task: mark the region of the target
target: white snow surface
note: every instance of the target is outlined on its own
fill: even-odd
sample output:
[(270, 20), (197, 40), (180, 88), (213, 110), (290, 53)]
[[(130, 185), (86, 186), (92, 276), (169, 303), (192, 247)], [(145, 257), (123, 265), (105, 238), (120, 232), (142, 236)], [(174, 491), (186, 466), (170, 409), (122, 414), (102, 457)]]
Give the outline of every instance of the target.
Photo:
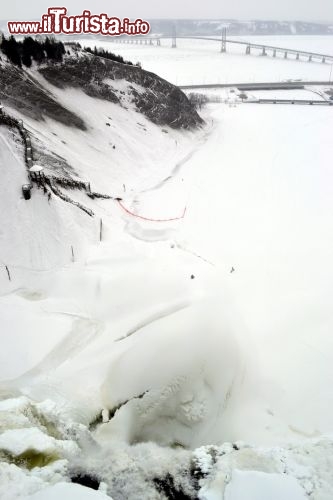
[(284, 500), (291, 497), (294, 500), (306, 500), (306, 495), (295, 479), (279, 474), (269, 474), (261, 472), (251, 471), (241, 472), (235, 469), (231, 481), (227, 486), (225, 492), (224, 500), (241, 500), (245, 498), (248, 500), (265, 500), (269, 498), (272, 500)]
[(113, 498), (101, 492), (82, 486), (78, 484), (66, 483), (61, 483), (61, 482), (46, 488), (26, 498), (26, 500), (59, 500), (60, 497), (63, 500), (109, 500)]
[[(161, 46), (123, 44), (116, 41), (112, 42), (106, 39), (102, 41), (96, 40), (93, 44), (121, 55), (126, 59), (134, 62), (139, 61), (144, 69), (155, 73), (178, 85), (254, 82), (273, 82), (291, 79), (298, 79), (320, 81), (327, 81), (333, 77), (330, 63), (324, 64), (320, 61), (309, 63), (305, 57), (301, 57), (299, 61), (295, 61), (296, 55), (289, 55), (288, 59), (284, 59), (282, 53), (275, 58), (269, 56), (263, 57), (260, 50), (253, 50), (251, 55), (245, 56), (246, 45), (237, 45), (227, 44), (227, 52), (220, 54), (221, 41), (210, 41), (177, 39), (177, 49), (171, 48), (171, 39), (161, 39)], [(248, 36), (246, 37), (229, 37), (232, 39), (286, 48), (304, 50), (326, 54), (333, 55), (333, 36), (284, 36), (256, 37)], [(84, 46), (92, 45), (90, 40), (84, 39), (79, 41)]]
[[(49, 120), (42, 123), (22, 117), (28, 129), (66, 159), (82, 180), (90, 180), (95, 190), (122, 197), (129, 214), (114, 200), (89, 200), (82, 192), (69, 194), (95, 211), (94, 219), (59, 199), (50, 200), (35, 188), (28, 203), (21, 196), (21, 186), (27, 180), (20, 143), (5, 127), (0, 127), (0, 216), (0, 306), (2, 345), (0, 356), (0, 451), (17, 455), (32, 449), (46, 454), (55, 450), (58, 458), (42, 467), (27, 468), (4, 460), (0, 463), (0, 496), (3, 500), (68, 498), (163, 499), (150, 480), (170, 474), (188, 495), (194, 490), (188, 476), (194, 460), (204, 474), (198, 483), (200, 500), (294, 499), (330, 500), (333, 488), (333, 418), (332, 320), (331, 305), (333, 276), (332, 185), (332, 108), (210, 104), (202, 111), (207, 126), (198, 132), (162, 131), (128, 106), (129, 110), (89, 97), (77, 90), (59, 90), (38, 78), (62, 103), (89, 123), (89, 130), (83, 133)], [(282, 71), (284, 77), (325, 78), (330, 66), (237, 55), (208, 54), (208, 48), (195, 42), (179, 50), (122, 46), (127, 59), (141, 52), (149, 55), (142, 65), (174, 81), (183, 74), (182, 83), (196, 82), (206, 66), (209, 78), (217, 77), (216, 57), (225, 57), (224, 67), (231, 81), (239, 77), (272, 80)], [(79, 469), (98, 475), (107, 486), (97, 492), (68, 482), (71, 471)], [(102, 412), (113, 411), (111, 420), (93, 427), (88, 425)], [(103, 238), (99, 241), (100, 218), (103, 222)], [(237, 57), (237, 72), (231, 63)], [(118, 81), (121, 91), (127, 84)], [(9, 282), (5, 265), (12, 275)]]

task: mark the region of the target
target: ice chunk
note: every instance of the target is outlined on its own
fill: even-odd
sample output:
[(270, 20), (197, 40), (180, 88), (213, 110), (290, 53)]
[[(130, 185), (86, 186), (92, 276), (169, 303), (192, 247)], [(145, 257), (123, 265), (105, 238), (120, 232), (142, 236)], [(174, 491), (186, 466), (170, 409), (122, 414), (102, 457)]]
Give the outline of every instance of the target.
[(87, 488), (78, 484), (68, 483), (59, 483), (52, 486), (46, 488), (26, 498), (26, 500), (59, 500), (60, 498), (63, 500), (112, 500), (111, 497), (102, 492)]
[(243, 471), (235, 469), (232, 475), (232, 479), (225, 489), (224, 499), (227, 500), (252, 500), (281, 500), (291, 499), (296, 500), (305, 500), (306, 496), (304, 491), (294, 478), (287, 475), (272, 473), (271, 474), (255, 471)]

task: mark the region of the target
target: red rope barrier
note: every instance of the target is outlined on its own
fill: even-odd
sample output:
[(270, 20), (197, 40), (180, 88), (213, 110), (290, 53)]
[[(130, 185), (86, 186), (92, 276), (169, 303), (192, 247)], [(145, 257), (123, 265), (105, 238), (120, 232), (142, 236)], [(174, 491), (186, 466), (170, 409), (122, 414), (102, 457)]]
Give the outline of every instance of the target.
[(149, 218), (136, 214), (133, 212), (132, 212), (123, 205), (120, 200), (117, 200), (119, 204), (124, 211), (130, 215), (143, 220), (155, 222), (166, 222), (178, 220), (183, 219), (185, 215), (186, 211), (186, 205), (184, 208), (182, 215), (178, 217), (166, 219), (155, 219)]

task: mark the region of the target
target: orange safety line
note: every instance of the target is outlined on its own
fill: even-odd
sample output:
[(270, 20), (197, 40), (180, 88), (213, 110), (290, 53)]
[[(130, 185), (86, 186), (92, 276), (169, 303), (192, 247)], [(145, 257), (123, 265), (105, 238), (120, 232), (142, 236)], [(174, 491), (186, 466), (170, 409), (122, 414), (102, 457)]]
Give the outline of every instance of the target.
[(146, 217), (136, 214), (133, 212), (132, 212), (123, 205), (120, 200), (117, 200), (119, 204), (124, 211), (130, 215), (143, 220), (155, 222), (166, 222), (178, 220), (183, 219), (185, 215), (186, 211), (186, 207), (185, 205), (184, 210), (181, 216), (167, 219), (154, 219)]

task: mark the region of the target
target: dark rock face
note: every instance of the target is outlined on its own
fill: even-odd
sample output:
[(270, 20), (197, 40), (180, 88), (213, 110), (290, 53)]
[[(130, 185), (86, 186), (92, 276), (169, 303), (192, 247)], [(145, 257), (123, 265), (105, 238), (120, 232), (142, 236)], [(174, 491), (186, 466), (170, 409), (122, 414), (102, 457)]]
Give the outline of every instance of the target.
[(83, 486), (96, 490), (98, 490), (100, 483), (100, 481), (95, 477), (88, 474), (76, 474), (78, 475), (73, 475), (71, 478), (71, 482), (75, 483), (80, 484)]
[(22, 70), (16, 67), (8, 65), (4, 66), (0, 66), (0, 101), (18, 110), (28, 117), (38, 120), (43, 120), (46, 116), (66, 125), (76, 127), (82, 130), (87, 130), (83, 120), (60, 104), (36, 81), (29, 75), (29, 76)]
[(164, 494), (165, 499), (172, 500), (192, 500), (198, 497), (190, 496), (186, 493), (180, 488), (175, 486), (173, 477), (169, 473), (162, 479), (158, 478), (154, 478), (153, 481), (156, 487), (159, 492)]
[(81, 89), (89, 96), (106, 100), (119, 104), (119, 99), (117, 96), (107, 84), (103, 83), (103, 79), (108, 77), (104, 62), (105, 61), (93, 56), (87, 56), (76, 59), (70, 59), (61, 64), (43, 67), (39, 71), (50, 83), (62, 89), (68, 87), (72, 87)]
[(114, 80), (123, 79), (131, 83), (139, 85), (143, 88), (142, 92), (132, 88), (132, 99), (138, 111), (142, 113), (155, 124), (162, 125), (168, 125), (174, 128), (190, 129), (202, 125), (203, 121), (182, 91), (175, 86), (154, 74), (143, 70), (139, 67), (123, 64), (89, 55), (84, 55), (79, 58), (68, 60), (61, 64), (42, 68), (39, 71), (48, 81), (59, 88), (74, 87), (82, 89), (87, 95), (121, 104), (120, 96), (116, 89), (112, 89), (112, 84), (104, 83), (105, 79)]
[[(84, 53), (76, 58), (70, 58), (60, 64), (48, 65), (40, 68), (39, 72), (52, 84), (59, 88), (74, 87), (82, 90), (89, 96), (109, 101), (124, 106), (124, 92), (112, 87), (112, 80), (126, 80), (128, 84), (128, 97), (134, 104), (138, 112), (143, 114), (154, 123), (161, 126), (169, 126), (175, 128), (191, 129), (202, 125), (203, 121), (185, 95), (180, 89), (154, 74), (143, 70), (139, 67), (123, 64)], [(11, 65), (0, 65), (0, 101), (19, 110), (25, 115), (34, 119), (41, 120), (48, 117), (66, 125), (86, 130), (86, 125), (81, 118), (55, 100), (51, 93), (29, 74), (23, 70)], [(104, 82), (108, 79), (109, 83)]]

